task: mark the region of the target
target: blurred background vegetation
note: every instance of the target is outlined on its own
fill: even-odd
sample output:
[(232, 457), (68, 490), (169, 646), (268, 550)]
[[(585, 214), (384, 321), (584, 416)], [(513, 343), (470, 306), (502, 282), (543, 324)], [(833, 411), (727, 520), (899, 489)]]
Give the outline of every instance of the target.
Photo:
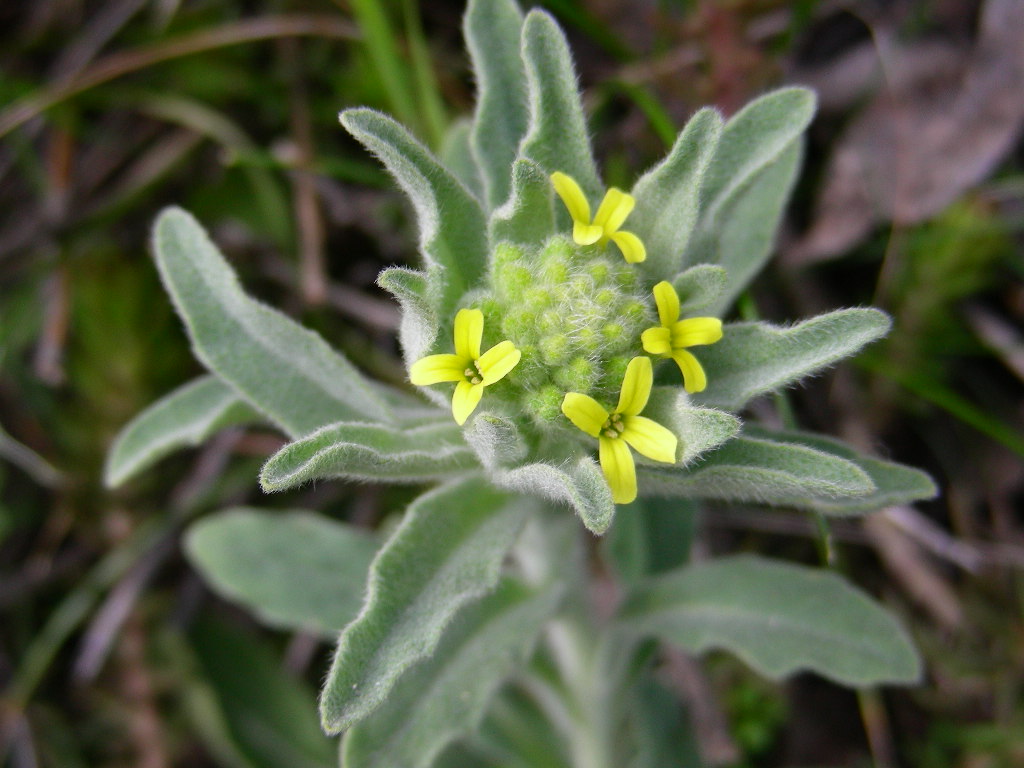
[[(336, 748), (318, 732), (314, 698), (330, 650), (313, 637), (272, 632), (206, 590), (180, 553), (180, 531), (198, 515), (224, 506), (305, 507), (371, 527), (411, 498), (412, 490), (332, 483), (266, 499), (255, 484), (259, 464), (282, 440), (271, 432), (231, 430), (115, 493), (101, 487), (102, 461), (114, 435), (142, 407), (199, 372), (147, 254), (149, 225), (162, 205), (182, 204), (208, 226), (253, 292), (314, 327), (364, 369), (395, 383), (404, 379), (395, 348), (396, 309), (373, 284), (380, 267), (415, 260), (411, 214), (382, 172), (337, 125), (338, 109), (362, 103), (393, 113), (436, 151), (472, 105), (473, 91), (459, 30), (464, 0), (9, 0), (0, 5), (0, 761), (13, 768), (93, 766), (287, 768), (334, 765)], [(803, 173), (774, 261), (736, 312), (782, 322), (838, 306), (877, 304), (895, 317), (891, 338), (809, 387), (757, 405), (759, 418), (824, 431), (933, 473), (944, 491), (938, 501), (821, 529), (802, 514), (711, 508), (699, 519), (699, 554), (756, 549), (841, 569), (900, 615), (927, 657), (927, 678), (921, 687), (854, 694), (807, 675), (779, 685), (762, 681), (729, 657), (712, 655), (702, 667), (668, 665), (666, 676), (687, 706), (703, 758), (709, 766), (894, 766), (998, 768), (1024, 765), (1024, 262), (1021, 249), (1024, 232), (1024, 17), (1016, 0), (546, 0), (572, 41), (607, 183), (626, 186), (662, 153), (688, 115), (707, 102), (730, 114), (751, 97), (781, 83), (811, 84), (822, 97)]]

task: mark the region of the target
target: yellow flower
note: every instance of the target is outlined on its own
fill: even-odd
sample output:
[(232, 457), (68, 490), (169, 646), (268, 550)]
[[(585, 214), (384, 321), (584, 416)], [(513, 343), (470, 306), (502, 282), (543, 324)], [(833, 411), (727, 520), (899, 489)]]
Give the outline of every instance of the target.
[(454, 324), (454, 338), (455, 354), (438, 354), (425, 357), (413, 364), (410, 370), (410, 379), (413, 384), (421, 386), (443, 382), (458, 382), (452, 400), (452, 410), (455, 421), (461, 426), (479, 404), (484, 388), (502, 379), (518, 364), (522, 354), (511, 341), (505, 340), (481, 354), (480, 350), (484, 323), (483, 313), (477, 309), (462, 309), (457, 313)]
[(576, 426), (590, 436), (598, 438), (600, 464), (611, 489), (614, 502), (622, 504), (631, 503), (638, 496), (634, 460), (627, 445), (648, 458), (665, 463), (675, 463), (677, 438), (669, 429), (639, 414), (647, 404), (653, 383), (652, 365), (649, 358), (641, 356), (632, 359), (627, 367), (616, 409), (611, 414), (594, 399), (581, 393), (570, 392), (565, 395), (561, 407), (563, 413)]
[(722, 322), (716, 317), (699, 317), (679, 320), (680, 306), (678, 295), (670, 283), (663, 281), (654, 286), (653, 290), (661, 326), (649, 328), (642, 333), (641, 339), (644, 350), (651, 354), (673, 358), (683, 375), (685, 391), (692, 393), (704, 391), (707, 383), (705, 372), (696, 357), (685, 348), (693, 346), (713, 344), (722, 338)]
[(608, 190), (592, 221), (590, 217), (590, 206), (583, 192), (575, 180), (561, 172), (555, 172), (550, 177), (556, 191), (568, 210), (574, 222), (573, 239), (579, 245), (598, 243), (603, 246), (610, 240), (614, 241), (621, 251), (626, 261), (630, 263), (639, 263), (646, 259), (646, 250), (640, 238), (633, 233), (619, 229), (634, 207), (636, 199), (614, 187)]

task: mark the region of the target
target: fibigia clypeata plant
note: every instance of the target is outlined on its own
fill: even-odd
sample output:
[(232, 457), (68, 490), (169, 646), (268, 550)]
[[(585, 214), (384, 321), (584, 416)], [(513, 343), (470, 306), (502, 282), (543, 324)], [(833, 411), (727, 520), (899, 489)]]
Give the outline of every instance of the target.
[[(523, 16), (512, 0), (477, 0), (469, 4), (464, 27), (480, 93), (471, 124), (457, 128), (440, 160), (392, 119), (369, 109), (345, 110), (340, 122), (385, 165), (411, 200), (419, 223), (421, 268), (386, 268), (378, 281), (402, 306), (400, 340), (411, 385), (402, 391), (370, 380), (314, 333), (246, 295), (224, 258), (189, 213), (171, 208), (157, 220), (153, 246), (161, 276), (208, 375), (172, 393), (136, 418), (122, 433), (108, 460), (107, 481), (116, 486), (178, 447), (196, 444), (227, 425), (265, 422), (292, 439), (264, 465), (259, 481), (268, 492), (330, 478), (420, 484), (428, 488), (383, 538), (309, 512), (224, 511), (193, 525), (186, 540), (190, 557), (217, 591), (248, 606), (269, 624), (341, 637), (321, 697), (322, 724), (329, 733), (342, 733), (345, 766), (495, 765), (652, 766), (677, 752), (676, 704), (657, 679), (658, 644), (694, 652), (723, 647), (772, 678), (807, 669), (853, 687), (917, 680), (920, 663), (904, 632), (883, 608), (830, 571), (745, 555), (688, 563), (690, 523), (703, 500), (786, 507), (821, 515), (853, 515), (933, 495), (931, 480), (916, 470), (861, 454), (832, 438), (741, 421), (750, 401), (821, 370), (887, 333), (887, 315), (868, 307), (839, 310), (786, 326), (720, 320), (763, 265), (799, 166), (802, 135), (814, 112), (814, 94), (796, 87), (768, 93), (725, 122), (713, 109), (696, 112), (665, 159), (640, 177), (628, 193), (606, 186), (594, 161), (567, 43), (553, 19), (539, 10)], [(594, 608), (595, 582), (615, 598)]]

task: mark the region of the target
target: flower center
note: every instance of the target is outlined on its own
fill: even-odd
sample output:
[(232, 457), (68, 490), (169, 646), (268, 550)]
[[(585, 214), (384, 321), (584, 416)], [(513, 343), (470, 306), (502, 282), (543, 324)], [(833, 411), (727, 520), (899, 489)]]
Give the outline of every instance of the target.
[(617, 413), (613, 413), (605, 422), (602, 427), (602, 434), (609, 438), (618, 438), (624, 432), (625, 428), (621, 420), (621, 415)]
[(469, 383), (476, 385), (482, 383), (482, 375), (480, 371), (479, 361), (474, 359), (473, 364), (474, 368), (465, 368), (464, 375)]

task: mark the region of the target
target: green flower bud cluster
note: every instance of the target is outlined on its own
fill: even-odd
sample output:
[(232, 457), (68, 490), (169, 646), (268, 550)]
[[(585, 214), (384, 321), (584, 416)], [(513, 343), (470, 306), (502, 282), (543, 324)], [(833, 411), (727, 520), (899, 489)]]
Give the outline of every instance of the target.
[(541, 426), (565, 422), (559, 407), (567, 391), (589, 394), (599, 400), (612, 401), (616, 398), (629, 360), (636, 356), (641, 332), (650, 325), (655, 313), (638, 285), (634, 267), (606, 248), (596, 245), (577, 245), (570, 237), (558, 235), (537, 248), (504, 242), (498, 245), (492, 261), (491, 294), (478, 302), (485, 315), (485, 326), (503, 339), (511, 340), (522, 353), (522, 361), (503, 383), (501, 396), (519, 401), (519, 406)]

